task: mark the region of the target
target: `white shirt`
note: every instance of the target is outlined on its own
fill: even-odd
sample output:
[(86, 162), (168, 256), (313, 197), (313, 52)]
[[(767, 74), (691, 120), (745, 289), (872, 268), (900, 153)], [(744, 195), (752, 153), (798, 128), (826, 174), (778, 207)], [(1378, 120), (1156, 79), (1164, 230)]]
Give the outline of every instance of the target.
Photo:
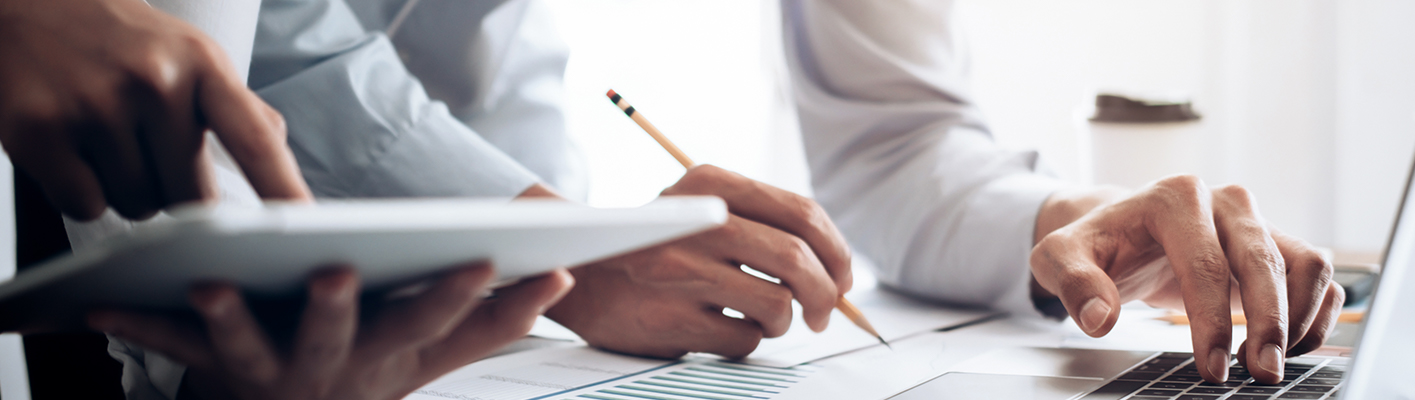
[(955, 29), (952, 0), (782, 0), (787, 55), (806, 153), (817, 201), (826, 209), (854, 248), (875, 263), (880, 282), (906, 292), (947, 302), (1005, 310), (1026, 315), (1039, 315), (1029, 296), (1030, 268), (1028, 263), (1037, 213), (1047, 197), (1065, 184), (1042, 169), (1036, 152), (1004, 150), (994, 141), (966, 90), (967, 56)]

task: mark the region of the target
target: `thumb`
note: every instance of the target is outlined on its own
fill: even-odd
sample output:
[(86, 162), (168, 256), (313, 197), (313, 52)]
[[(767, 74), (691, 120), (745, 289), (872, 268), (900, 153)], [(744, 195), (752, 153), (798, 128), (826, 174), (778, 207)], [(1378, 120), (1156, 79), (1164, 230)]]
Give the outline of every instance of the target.
[(235, 78), (228, 68), (216, 67), (204, 74), (199, 85), (198, 108), (207, 123), (239, 166), (255, 190), (262, 198), (303, 201), (311, 200), (312, 196), (301, 174), (292, 152), (286, 143), (286, 127), (283, 117)]
[(1052, 234), (1046, 237), (1033, 249), (1030, 261), (1034, 278), (1044, 289), (1058, 296), (1069, 314), (1084, 332), (1093, 337), (1100, 337), (1109, 333), (1119, 317), (1119, 294), (1114, 282), (1097, 264), (1082, 241), (1065, 235)]

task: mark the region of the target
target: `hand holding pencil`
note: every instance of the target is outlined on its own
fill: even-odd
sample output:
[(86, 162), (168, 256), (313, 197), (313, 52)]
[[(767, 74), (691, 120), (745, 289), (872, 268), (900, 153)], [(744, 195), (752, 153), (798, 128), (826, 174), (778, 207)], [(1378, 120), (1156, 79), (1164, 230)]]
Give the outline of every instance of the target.
[[(606, 95), (629, 117), (643, 129), (681, 164), (690, 170), (697, 165), (659, 130), (625, 100), (613, 90), (609, 90)], [(843, 295), (849, 289), (848, 285), (840, 288), (839, 294), (835, 306), (848, 318), (859, 327), (878, 339), (881, 343), (888, 347), (888, 343), (873, 327), (859, 309), (848, 301)], [(848, 271), (849, 265), (847, 257), (845, 265), (845, 279), (849, 279)], [(837, 230), (834, 235), (838, 238), (839, 234)], [(729, 203), (729, 210), (736, 212), (731, 207)], [(829, 228), (834, 231), (833, 225)], [(829, 218), (823, 218), (828, 222)]]

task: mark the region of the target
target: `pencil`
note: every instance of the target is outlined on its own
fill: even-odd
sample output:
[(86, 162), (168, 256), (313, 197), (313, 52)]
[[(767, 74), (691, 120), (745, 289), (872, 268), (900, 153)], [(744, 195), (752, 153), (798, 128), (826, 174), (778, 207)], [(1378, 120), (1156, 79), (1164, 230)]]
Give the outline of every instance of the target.
[[(1337, 322), (1342, 323), (1358, 323), (1362, 321), (1364, 317), (1364, 311), (1344, 311), (1338, 317)], [(1156, 319), (1168, 322), (1174, 325), (1187, 325), (1191, 322), (1186, 314), (1178, 313), (1172, 313), (1168, 315), (1156, 318)], [(1247, 321), (1245, 315), (1241, 314), (1232, 314), (1232, 323), (1235, 325), (1246, 325)]]
[[(610, 100), (643, 129), (681, 164), (686, 168), (692, 168), (695, 164), (685, 153), (674, 144), (658, 129), (647, 120), (642, 114), (638, 112), (621, 96), (611, 89), (606, 93)], [(837, 299), (836, 308), (856, 325), (878, 339), (880, 343), (892, 349), (888, 342), (875, 330), (860, 310), (845, 298), (843, 294)]]

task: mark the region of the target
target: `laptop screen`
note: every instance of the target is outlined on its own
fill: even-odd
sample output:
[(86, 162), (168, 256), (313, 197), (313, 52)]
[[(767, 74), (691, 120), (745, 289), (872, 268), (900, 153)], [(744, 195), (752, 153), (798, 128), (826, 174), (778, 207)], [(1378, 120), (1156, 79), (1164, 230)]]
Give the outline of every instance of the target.
[(1415, 361), (1415, 271), (1411, 270), (1415, 260), (1415, 192), (1415, 169), (1412, 170), (1387, 250), (1383, 267), (1355, 355), (1351, 372), (1343, 390), (1343, 399), (1402, 399), (1415, 398), (1415, 380), (1410, 377), (1410, 364)]

